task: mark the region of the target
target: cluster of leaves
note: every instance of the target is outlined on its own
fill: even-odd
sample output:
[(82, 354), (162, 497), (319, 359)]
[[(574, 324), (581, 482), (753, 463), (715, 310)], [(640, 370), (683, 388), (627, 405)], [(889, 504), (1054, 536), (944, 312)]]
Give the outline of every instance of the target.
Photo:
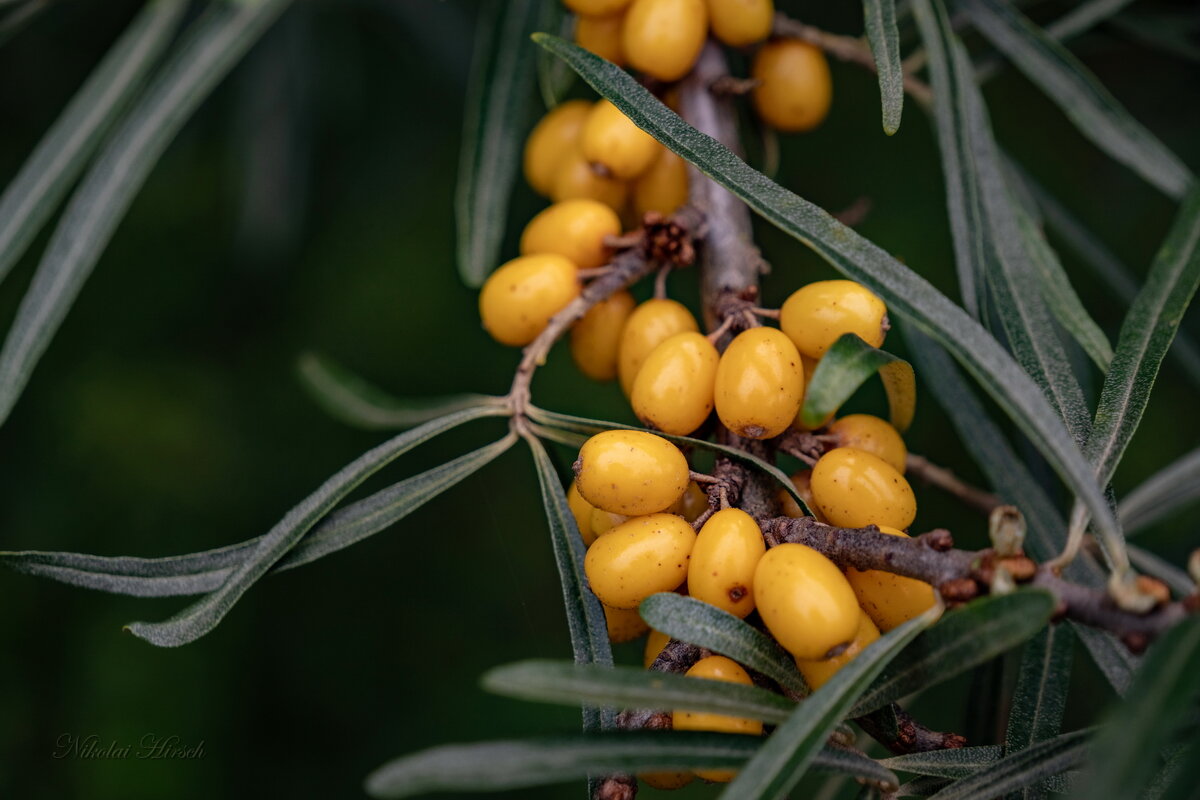
[[(1131, 562), (1186, 594), (1196, 590), (1186, 574), (1126, 542), (1124, 536), (1200, 496), (1200, 449), (1179, 460), (1115, 506), (1107, 486), (1141, 419), (1162, 360), (1170, 348), (1200, 386), (1200, 356), (1176, 330), (1200, 280), (1200, 191), (1187, 168), (1127, 112), (1059, 41), (1120, 10), (1123, 2), (1093, 0), (1044, 30), (1002, 0), (965, 0), (959, 5), (969, 24), (1042, 90), (1095, 145), (1180, 204), (1177, 217), (1142, 285), (1068, 212), (998, 148), (979, 87), (988, 69), (972, 63), (941, 0), (865, 1), (866, 32), (879, 70), (884, 130), (898, 128), (904, 96), (897, 21), (913, 17), (927, 56), (962, 306), (885, 251), (755, 169), (681, 119), (619, 68), (543, 31), (562, 29), (555, 3), (492, 1), (480, 29), (458, 191), (459, 263), (465, 281), (478, 286), (498, 257), (534, 80), (553, 101), (574, 72), (642, 127), (768, 221), (880, 295), (899, 318), (915, 363), (997, 494), (1025, 510), (1033, 556), (1049, 559), (1067, 543), (1064, 515), (984, 409), (964, 370), (1030, 441), (1079, 500), (1074, 519), (1091, 523), (1110, 569), (1123, 573)], [(524, 437), (534, 457), (562, 586), (576, 662), (515, 664), (487, 674), (484, 686), (504, 694), (583, 707), (582, 735), (431, 750), (384, 766), (367, 780), (370, 793), (390, 797), (448, 788), (506, 788), (616, 772), (739, 766), (727, 797), (783, 797), (809, 768), (862, 778), (878, 786), (900, 786), (896, 772), (914, 775), (897, 796), (976, 797), (1068, 788), (1080, 796), (1175, 797), (1193, 785), (1197, 744), (1176, 744), (1179, 732), (1191, 732), (1200, 685), (1200, 624), (1192, 618), (1172, 631), (1142, 663), (1105, 632), (1079, 627), (1047, 627), (1053, 600), (1035, 589), (976, 601), (938, 621), (928, 614), (890, 632), (800, 704), (752, 687), (692, 681), (613, 666), (602, 610), (583, 579), (583, 546), (543, 439), (570, 444), (614, 424), (531, 408)], [(288, 0), (215, 4), (177, 35), (186, 0), (151, 0), (80, 90), (0, 198), (0, 278), (11, 268), (62, 203), (66, 205), (0, 351), (0, 423), (6, 418), (133, 198), (173, 137), (212, 89), (288, 5)], [(315, 397), (341, 419), (367, 428), (405, 430), (342, 468), (261, 537), (204, 552), (156, 559), (32, 551), (0, 552), (0, 562), (12, 569), (114, 594), (202, 597), (168, 621), (131, 623), (128, 630), (156, 646), (179, 646), (210, 632), (260, 576), (311, 562), (385, 529), (509, 449), (520, 437), (514, 434), (339, 508), (358, 485), (405, 452), (460, 424), (513, 413), (505, 398), (469, 395), (410, 402), (390, 397), (325, 359), (306, 357), (300, 373)], [(947, 679), (1027, 641), (1005, 745), (876, 760), (826, 744), (842, 720), (885, 707), (897, 698)], [(652, 626), (676, 638), (725, 654), (799, 693), (804, 684), (778, 646), (744, 622), (688, 599), (663, 595), (647, 599), (641, 613)], [(803, 411), (819, 421), (877, 370), (883, 375), (898, 427), (912, 418), (912, 367), (850, 336), (822, 362)], [(614, 731), (615, 708), (690, 709), (754, 717), (777, 727), (766, 740), (711, 734)], [(1074, 639), (1078, 638), (1124, 700), (1100, 728), (1059, 734)], [(1087, 312), (1041, 229), (1050, 226), (1112, 287), (1134, 299), (1114, 347)], [(1098, 408), (1090, 412), (1068, 360), (1077, 346), (1105, 376)], [(1103, 588), (1105, 570), (1084, 553), (1065, 572), (1076, 583)], [(781, 471), (738, 450), (678, 436), (680, 441), (742, 459), (792, 488)]]

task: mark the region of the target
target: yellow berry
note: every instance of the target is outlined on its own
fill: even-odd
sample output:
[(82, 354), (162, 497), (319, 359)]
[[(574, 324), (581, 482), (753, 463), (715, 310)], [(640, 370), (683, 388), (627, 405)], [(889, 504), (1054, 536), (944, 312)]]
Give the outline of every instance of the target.
[(481, 291), (479, 301), (480, 313), (484, 328), (498, 341), (506, 345), (521, 346), (528, 344), (540, 334), (551, 318), (580, 294), (580, 285), (575, 264), (556, 253), (520, 257), (500, 266), (486, 281)]
[(793, 422), (803, 400), (804, 378), (800, 356), (792, 342), (778, 329), (757, 326), (736, 336), (722, 355), (717, 368), (715, 391), (715, 406), (722, 423), (738, 436), (754, 439), (766, 439), (779, 435)]
[(591, 515), (595, 508), (579, 494), (576, 482), (572, 481), (567, 493), (567, 502), (574, 518), (585, 546), (589, 546), (597, 537), (591, 526)]
[(883, 525), (905, 530), (914, 520), (916, 513), (916, 502), (912, 489), (904, 477), (884, 460), (870, 453), (850, 448), (837, 448), (824, 454), (813, 468), (811, 484), (815, 504), (831, 525), (856, 528), (871, 525)]
[(552, 193), (557, 173), (567, 154), (576, 147), (585, 121), (591, 110), (592, 103), (584, 100), (573, 100), (561, 104), (547, 113), (534, 128), (526, 141), (523, 158), (524, 172), (527, 181), (538, 194), (548, 196)]
[(646, 642), (643, 657), (644, 667), (648, 670), (671, 639), (668, 635), (657, 630), (651, 629)]
[(725, 44), (734, 47), (741, 47), (763, 41), (770, 33), (774, 18), (774, 7), (773, 0), (708, 0), (707, 4), (710, 24), (714, 36)]
[(625, 61), (622, 42), (622, 31), (624, 19), (624, 13), (616, 13), (604, 16), (579, 16), (576, 20), (574, 32), (575, 42), (581, 47), (619, 66), (625, 66)]
[(710, 508), (707, 494), (702, 490), (696, 482), (692, 481), (682, 497), (671, 509), (672, 513), (678, 514), (691, 523)]
[(708, 23), (705, 0), (634, 0), (627, 13), (623, 34), (624, 53), (629, 64), (642, 72), (663, 81), (676, 81), (688, 73), (697, 59), (706, 39)]
[(682, 788), (694, 781), (694, 775), (689, 772), (665, 772), (663, 773), (649, 773), (639, 774), (638, 778), (653, 788), (661, 790), (674, 790)]
[(638, 306), (629, 317), (622, 333), (618, 358), (618, 370), (621, 386), (627, 396), (631, 394), (636, 376), (646, 359), (657, 346), (668, 338), (679, 333), (699, 330), (698, 324), (689, 310), (678, 302), (667, 299), (650, 299)]
[(828, 63), (824, 54), (818, 47), (795, 39), (780, 39), (766, 44), (757, 51), (751, 70), (751, 77), (759, 82), (752, 91), (752, 98), (759, 116), (767, 124), (784, 132), (798, 132), (811, 130), (820, 124), (828, 114), (832, 98), (832, 85)]
[(689, 467), (684, 456), (675, 445), (661, 437), (641, 431), (609, 430), (592, 436), (581, 448), (577, 465), (577, 482), (580, 494), (594, 506), (613, 513), (634, 516), (661, 512), (671, 507), (684, 494), (689, 482)]
[(585, 572), (591, 589), (603, 604), (620, 609), (634, 609), (651, 594), (674, 590), (686, 577), (690, 556), (696, 537), (691, 525), (676, 515), (658, 513), (636, 517), (614, 528), (601, 537), (589, 548), (585, 560)]
[(881, 346), (886, 334), (886, 307), (882, 300), (860, 284), (847, 280), (831, 280), (811, 283), (794, 292), (781, 307), (781, 327), (802, 354), (818, 360), (838, 338), (847, 333), (854, 333), (874, 348)]
[(865, 414), (852, 414), (838, 419), (828, 427), (828, 434), (837, 438), (836, 447), (847, 447), (871, 453), (884, 460), (901, 474), (905, 473), (907, 450), (901, 435), (890, 423), (876, 416)]
[(754, 578), (754, 592), (757, 609), (768, 629), (784, 648), (797, 658), (814, 660), (826, 658), (831, 651), (851, 641), (857, 628), (860, 611), (854, 593), (842, 572), (827, 558), (816, 550), (801, 544), (787, 543), (772, 548), (760, 559)]
[(634, 210), (640, 220), (646, 213), (655, 212), (670, 216), (688, 201), (689, 182), (687, 162), (670, 150), (663, 148), (659, 156), (650, 169), (637, 179), (633, 186), (633, 202)]
[(624, 326), (635, 307), (635, 301), (629, 292), (621, 290), (593, 306), (571, 329), (570, 350), (576, 366), (588, 377), (600, 381), (610, 380), (616, 377), (619, 347)]
[(639, 128), (619, 109), (606, 99), (596, 103), (584, 125), (580, 141), (583, 155), (592, 165), (600, 165), (615, 178), (622, 180), (632, 180), (647, 171), (659, 156), (662, 146), (649, 134)]
[(714, 345), (703, 335), (697, 332), (683, 332), (666, 339), (652, 351), (637, 374), (630, 397), (634, 412), (643, 423), (669, 434), (680, 435), (690, 434), (702, 425), (712, 411), (716, 373), (720, 357)]
[(577, 14), (587, 16), (603, 16), (618, 13), (629, 5), (630, 0), (563, 0), (564, 4), (572, 11)]
[(649, 626), (641, 617), (637, 609), (618, 609), (603, 605), (608, 634), (610, 641), (617, 644), (631, 641), (648, 632)]
[[(881, 570), (861, 571), (851, 568), (847, 570), (847, 577), (862, 607), (880, 629), (886, 632), (917, 616), (933, 606), (936, 601), (932, 586), (921, 581)], [(880, 526), (881, 533), (908, 538), (906, 534), (890, 526)]]
[(593, 537), (593, 541), (629, 519), (626, 515), (617, 514), (593, 507), (590, 516), (589, 522)]
[(697, 536), (688, 573), (688, 592), (690, 596), (743, 618), (754, 610), (753, 582), (755, 570), (766, 549), (761, 530), (753, 517), (740, 509), (730, 508), (716, 512), (703, 526)]
[[(824, 518), (816, 507), (812, 497), (811, 484), (811, 469), (803, 469), (790, 476), (791, 482), (809, 509), (811, 515), (819, 521), (824, 522)], [(798, 518), (809, 516), (788, 491), (781, 488), (776, 495), (782, 513), (786, 516), (792, 518)]]
[(813, 690), (818, 689), (830, 680), (838, 670), (858, 656), (866, 647), (879, 638), (880, 631), (865, 612), (860, 610), (858, 627), (853, 640), (843, 652), (833, 658), (822, 660), (808, 660), (796, 659), (796, 665), (805, 680)]
[(559, 202), (571, 199), (592, 199), (600, 202), (619, 212), (624, 208), (628, 197), (628, 185), (619, 179), (598, 174), (587, 161), (577, 144), (563, 157), (554, 176), (550, 196), (554, 201)]
[(605, 237), (621, 234), (621, 221), (615, 211), (599, 201), (586, 199), (575, 199), (553, 204), (532, 218), (523, 231), (520, 242), (521, 255), (556, 253), (570, 259), (579, 269), (589, 269), (608, 264), (613, 251), (605, 243)]
[[(751, 735), (762, 735), (762, 721), (712, 713), (675, 710), (672, 716), (672, 726), (674, 730), (707, 731)], [(727, 657), (714, 655), (699, 660), (684, 674), (688, 677), (747, 685), (753, 685), (751, 678), (741, 666)], [(696, 774), (704, 780), (716, 782), (730, 782), (737, 773), (729, 770), (697, 770)]]

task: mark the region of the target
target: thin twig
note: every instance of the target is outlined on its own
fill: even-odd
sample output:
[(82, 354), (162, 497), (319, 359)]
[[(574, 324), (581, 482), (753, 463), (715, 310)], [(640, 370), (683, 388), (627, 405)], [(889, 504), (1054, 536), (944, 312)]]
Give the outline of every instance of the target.
[(954, 496), (968, 505), (987, 515), (996, 507), (1003, 502), (995, 495), (966, 483), (949, 470), (934, 464), (924, 457), (910, 452), (906, 459), (906, 472), (933, 486)]

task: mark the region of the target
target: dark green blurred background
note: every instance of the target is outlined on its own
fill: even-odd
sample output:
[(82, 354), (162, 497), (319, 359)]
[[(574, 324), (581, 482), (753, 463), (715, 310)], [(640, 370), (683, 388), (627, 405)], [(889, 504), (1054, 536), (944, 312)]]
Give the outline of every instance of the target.
[[(467, 0), (297, 3), (210, 99), (166, 154), (122, 225), (0, 436), (0, 547), (156, 556), (209, 548), (257, 536), (336, 469), (384, 437), (345, 428), (318, 411), (294, 378), (295, 357), (307, 348), (327, 352), (396, 393), (504, 392), (518, 355), (491, 342), (478, 325), (474, 292), (459, 285), (454, 265), (452, 202), (462, 104), (476, 4)], [(158, 650), (120, 631), (126, 621), (165, 619), (189, 600), (117, 598), (5, 572), (0, 579), (0, 798), (69, 798), (358, 797), (363, 775), (390, 757), (435, 743), (575, 729), (577, 712), (493, 698), (476, 689), (477, 676), (490, 666), (525, 657), (570, 655), (554, 568), (528, 454), (518, 448), (400, 524), (362, 545), (255, 586), (214, 633), (180, 650)], [(895, 138), (882, 136), (875, 79), (859, 68), (834, 63), (835, 104), (823, 129), (785, 142), (780, 180), (831, 211), (868, 196), (873, 208), (860, 230), (952, 293), (953, 274), (941, 176), (928, 120), (911, 105)], [(999, 138), (1142, 276), (1170, 221), (1173, 205), (1126, 170), (1103, 159), (1026, 80), (1009, 73), (989, 85), (988, 98)], [(6, 183), (139, 4), (59, 0), (0, 49), (0, 180)], [(1194, 168), (1200, 166), (1198, 64), (1153, 52), (1109, 28), (1079, 40), (1073, 47), (1132, 111)], [(1116, 485), (1125, 490), (1200, 440), (1195, 393), (1169, 360)], [(558, 350), (535, 385), (535, 400), (550, 408), (628, 420), (619, 389), (585, 382)], [(130, 744), (151, 733), (203, 746), (204, 758), (184, 762), (55, 760), (56, 741), (65, 734)], [(771, 303), (831, 271), (795, 242), (764, 228), (761, 241), (774, 269), (765, 291)], [(484, 421), (444, 437), (389, 467), (371, 490), (500, 436), (503, 425)], [(977, 478), (927, 394), (909, 439), (913, 449)], [(960, 729), (980, 722), (965, 678), (914, 704), (930, 723)], [(922, 490), (918, 528), (950, 526), (966, 545), (983, 541), (982, 522), (929, 490)], [(784, 4), (811, 22), (843, 33), (861, 31), (858, 4)], [(1068, 258), (1083, 298), (1115, 340), (1122, 305)], [(0, 288), (0, 326), (7, 327), (44, 243), (44, 236)], [(1196, 538), (1180, 518), (1145, 534), (1145, 541), (1179, 562)], [(1084, 680), (1073, 722), (1106, 696), (1081, 660)], [(514, 203), (514, 232), (540, 205), (523, 186)], [(557, 787), (523, 797), (578, 797), (579, 787)], [(694, 298), (687, 274), (673, 277), (672, 292)], [(1065, 6), (1040, 3), (1033, 16), (1048, 20)], [(619, 648), (618, 657), (636, 663), (641, 645)], [(858, 405), (879, 409), (879, 397), (868, 391)], [(1189, 7), (1146, 3), (1151, 11)]]

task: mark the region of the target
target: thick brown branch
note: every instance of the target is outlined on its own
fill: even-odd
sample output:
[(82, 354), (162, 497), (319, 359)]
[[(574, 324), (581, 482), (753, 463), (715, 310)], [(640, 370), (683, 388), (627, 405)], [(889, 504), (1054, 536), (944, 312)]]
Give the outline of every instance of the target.
[(950, 548), (946, 531), (938, 531), (909, 539), (882, 534), (874, 526), (860, 529), (840, 528), (823, 524), (811, 518), (779, 517), (760, 521), (769, 546), (789, 541), (801, 543), (818, 550), (840, 566), (866, 570), (883, 570), (927, 582), (939, 588), (948, 601), (966, 601), (988, 592), (998, 567), (1004, 566), (1016, 582), (1046, 589), (1057, 598), (1060, 614), (1078, 622), (1109, 631), (1121, 637), (1133, 650), (1140, 650), (1156, 637), (1177, 623), (1189, 613), (1185, 603), (1165, 603), (1145, 615), (1118, 609), (1104, 589), (1095, 589), (1067, 582), (1045, 565), (1037, 565), (1024, 556), (999, 558), (990, 550), (971, 552)]

